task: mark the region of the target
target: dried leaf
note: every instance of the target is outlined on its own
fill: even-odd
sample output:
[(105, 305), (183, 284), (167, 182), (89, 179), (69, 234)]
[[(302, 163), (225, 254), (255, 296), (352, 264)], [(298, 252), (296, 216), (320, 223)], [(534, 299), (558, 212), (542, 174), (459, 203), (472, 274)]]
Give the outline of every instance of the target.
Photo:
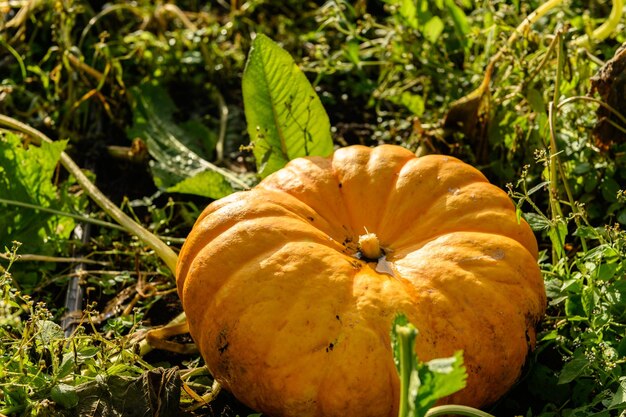
[[(622, 114), (626, 116), (626, 102), (623, 97), (626, 97), (626, 42), (616, 52), (613, 58), (606, 63), (591, 80), (591, 92), (597, 92), (600, 96), (601, 100)], [(613, 123), (622, 126), (625, 130), (626, 128), (617, 116), (601, 105), (596, 112), (598, 121), (593, 131), (593, 135), (597, 146), (606, 152), (612, 144), (626, 141), (626, 133), (613, 125)]]

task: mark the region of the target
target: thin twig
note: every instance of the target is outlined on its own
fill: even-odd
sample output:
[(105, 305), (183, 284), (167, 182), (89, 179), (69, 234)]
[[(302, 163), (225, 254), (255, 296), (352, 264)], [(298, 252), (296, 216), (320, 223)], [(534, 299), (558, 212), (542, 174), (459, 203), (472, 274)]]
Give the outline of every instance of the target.
[[(98, 261), (83, 257), (58, 257), (41, 255), (33, 254), (19, 254), (15, 259), (15, 261), (24, 262), (40, 262), (63, 263), (81, 263), (88, 264), (101, 265), (106, 266), (111, 264), (110, 262), (102, 261)], [(11, 259), (11, 257), (4, 254), (0, 253), (0, 258), (7, 260)]]
[(65, 217), (100, 226), (120, 230), (126, 230), (125, 228), (117, 224), (112, 223), (92, 218), (87, 216), (65, 212), (50, 208), (18, 201), (0, 198), (0, 204), (10, 205), (30, 209), (35, 211), (39, 211), (56, 215), (57, 216)]

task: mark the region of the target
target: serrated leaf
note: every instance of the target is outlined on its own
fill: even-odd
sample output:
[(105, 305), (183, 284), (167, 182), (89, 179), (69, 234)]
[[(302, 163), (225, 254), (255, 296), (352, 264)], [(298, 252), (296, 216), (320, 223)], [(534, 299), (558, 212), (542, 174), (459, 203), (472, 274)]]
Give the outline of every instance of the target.
[[(68, 201), (64, 201), (57, 188), (52, 181), (60, 156), (66, 146), (67, 141), (44, 143), (40, 147), (32, 146), (25, 148), (17, 135), (6, 133), (0, 135), (0, 198), (63, 211), (71, 211)], [(74, 226), (74, 222), (71, 218), (63, 217), (0, 203), (0, 248), (10, 247), (13, 240), (22, 242), (21, 253), (36, 253), (42, 255), (51, 255), (57, 253), (59, 243), (69, 237)]]
[(550, 227), (550, 220), (545, 217), (541, 215), (534, 213), (524, 213), (523, 215), (524, 219), (528, 222), (533, 231), (537, 231), (546, 230)]
[(434, 359), (424, 364), (420, 364), (419, 375), (421, 383), (420, 391), (418, 397), (419, 408), (423, 410), (427, 410), (431, 408), (439, 398), (443, 398), (456, 392), (462, 389), (466, 386), (467, 373), (463, 363), (463, 356), (461, 351), (457, 351), (452, 357), (446, 358)]
[(290, 160), (309, 155), (328, 156), (333, 150), (329, 118), (312, 86), (288, 53), (265, 35), (259, 34), (253, 41), (244, 72), (242, 85), (245, 113), (259, 175), (264, 177), (281, 168)]
[(37, 323), (37, 329), (38, 331), (35, 335), (35, 340), (43, 346), (49, 346), (51, 342), (55, 340), (59, 340), (64, 338), (64, 333), (62, 328), (56, 323), (52, 321), (48, 320), (38, 320)]

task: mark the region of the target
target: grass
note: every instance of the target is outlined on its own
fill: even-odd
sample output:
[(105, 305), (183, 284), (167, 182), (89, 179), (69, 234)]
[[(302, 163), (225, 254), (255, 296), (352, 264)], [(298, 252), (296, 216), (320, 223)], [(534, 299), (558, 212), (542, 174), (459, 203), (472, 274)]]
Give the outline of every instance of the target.
[[(606, 84), (619, 89), (619, 76), (600, 70), (626, 40), (621, 1), (507, 1), (405, 2), (398, 0), (371, 2), (216, 2), (206, 5), (191, 0), (166, 4), (67, 0), (0, 4), (0, 113), (22, 121), (22, 127), (4, 123), (0, 141), (3, 161), (34, 160), (27, 144), (38, 144), (34, 128), (55, 141), (68, 140), (64, 150), (80, 167), (90, 167), (83, 180), (73, 167), (71, 176), (53, 160), (54, 149), (38, 154), (39, 162), (12, 171), (5, 162), (0, 169), (0, 247), (4, 247), (0, 287), (0, 415), (61, 415), (98, 406), (80, 401), (81, 394), (103, 381), (114, 397), (116, 384), (141, 381), (146, 372), (180, 367), (176, 375), (162, 373), (171, 406), (187, 414), (232, 415), (251, 413), (215, 387), (184, 335), (178, 338), (187, 347), (177, 354), (149, 348), (144, 339), (147, 332), (174, 319), (181, 311), (171, 273), (174, 261), (162, 262), (157, 256), (168, 249), (149, 247), (111, 224), (127, 216), (177, 248), (209, 198), (203, 194), (166, 191), (188, 175), (183, 165), (164, 164), (176, 156), (195, 155), (227, 172), (240, 189), (255, 184), (255, 157), (249, 152), (240, 81), (253, 33), (264, 33), (282, 45), (296, 60), (314, 86), (330, 118), (335, 145), (397, 143), (419, 153), (450, 153), (479, 167), (492, 181), (506, 190), (537, 234), (549, 303), (548, 314), (541, 327), (536, 348), (518, 385), (488, 412), (495, 415), (560, 416), (621, 415), (626, 408), (625, 358), (626, 294), (624, 274), (626, 208), (623, 185), (626, 180), (626, 107), (601, 88)], [(73, 277), (78, 277), (85, 301), (68, 333), (60, 326), (66, 316), (65, 297)], [(80, 183), (94, 181), (120, 213), (89, 204)], [(25, 146), (14, 147), (7, 130), (32, 132), (17, 139)], [(92, 223), (91, 237), (83, 240), (71, 231)], [(152, 122), (168, 133), (167, 141), (149, 129)], [(11, 243), (20, 230), (21, 246)], [(150, 106), (168, 111), (149, 113)]]

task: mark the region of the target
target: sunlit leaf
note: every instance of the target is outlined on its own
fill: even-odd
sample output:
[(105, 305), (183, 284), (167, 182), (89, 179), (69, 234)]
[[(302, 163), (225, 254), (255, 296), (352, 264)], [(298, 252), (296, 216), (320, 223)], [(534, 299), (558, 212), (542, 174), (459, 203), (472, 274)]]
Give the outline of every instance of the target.
[(445, 5), (449, 11), (451, 15), (454, 25), (456, 31), (459, 36), (463, 39), (470, 31), (470, 25), (466, 16), (462, 9), (455, 4), (454, 0), (445, 0)]
[(448, 396), (462, 389), (466, 386), (466, 382), (467, 376), (465, 367), (463, 365), (463, 355), (461, 351), (457, 351), (452, 357), (446, 358), (434, 359), (421, 365), (419, 371), (419, 377), (421, 382), (420, 391), (418, 397), (419, 407), (426, 410), (432, 407), (438, 399)]
[[(0, 198), (63, 211), (71, 211), (68, 201), (63, 201), (61, 193), (53, 183), (53, 179), (59, 158), (66, 145), (66, 140), (52, 143), (43, 143), (41, 147), (31, 146), (25, 148), (16, 134), (0, 134)], [(45, 255), (57, 253), (59, 243), (70, 236), (75, 222), (69, 218), (0, 203), (0, 250), (10, 246), (13, 239), (22, 243), (20, 253), (34, 253)]]
[(232, 193), (232, 188), (224, 178), (223, 176), (218, 173), (211, 171), (202, 171), (194, 176), (187, 178), (168, 188), (167, 189), (168, 192), (173, 192), (191, 194), (212, 198), (220, 198)]
[(417, 9), (416, 5), (414, 0), (401, 0), (400, 7), (399, 11), (401, 16), (403, 17), (405, 21), (411, 28), (416, 29), (418, 28)]
[(299, 157), (310, 155), (328, 156), (333, 150), (329, 119), (317, 95), (308, 80), (287, 52), (266, 36), (259, 34), (253, 42), (245, 69), (242, 84), (246, 119), (256, 161), (259, 175), (264, 177), (281, 168), (290, 160)]
[(442, 20), (437, 16), (433, 16), (424, 26), (423, 33), (426, 38), (429, 42), (434, 43), (438, 40), (444, 29), (444, 24)]
[(425, 363), (419, 361), (414, 349), (416, 337), (419, 337), (418, 331), (408, 320), (405, 315), (398, 315), (393, 322), (391, 336), (395, 364), (401, 379), (401, 385), (408, 390), (400, 395), (408, 395), (406, 399), (400, 401), (408, 400), (408, 408), (406, 417), (423, 417), (430, 408), (440, 399), (463, 389), (466, 385), (467, 374), (463, 362), (463, 356), (461, 351), (457, 351), (452, 357), (434, 359)]

